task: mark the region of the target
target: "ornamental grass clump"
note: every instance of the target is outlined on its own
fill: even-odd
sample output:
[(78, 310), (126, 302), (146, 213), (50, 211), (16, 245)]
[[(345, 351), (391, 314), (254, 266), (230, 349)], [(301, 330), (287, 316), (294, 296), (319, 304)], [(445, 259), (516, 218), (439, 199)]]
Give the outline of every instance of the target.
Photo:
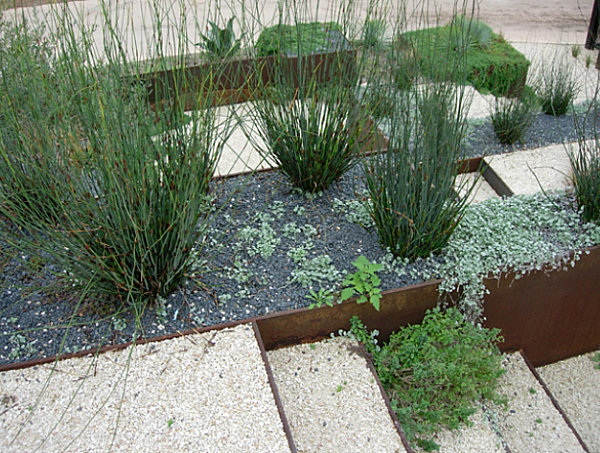
[(565, 114), (577, 95), (580, 89), (580, 85), (575, 73), (576, 63), (556, 53), (550, 61), (545, 63), (540, 71), (536, 76), (534, 84), (534, 89), (539, 101), (542, 111), (549, 115), (558, 116)]
[[(263, 153), (263, 158), (274, 162), (290, 181), (292, 185), (306, 192), (315, 193), (326, 189), (357, 163), (362, 154), (363, 146), (372, 137), (368, 110), (359, 104), (359, 74), (366, 59), (356, 61), (355, 57), (347, 52), (349, 46), (342, 33), (342, 26), (336, 22), (316, 23), (304, 23), (301, 13), (297, 11), (288, 11), (296, 25), (281, 25), (270, 28), (271, 34), (279, 32), (269, 39), (264, 38), (261, 50), (269, 44), (280, 51), (269, 53), (275, 56), (272, 82), (264, 88), (265, 97), (257, 100), (251, 118), (258, 127), (259, 140), (267, 145), (255, 141), (256, 148)], [(335, 31), (335, 42), (324, 50), (329, 52), (323, 60), (315, 60), (313, 45), (318, 40), (314, 34), (327, 38)], [(291, 65), (288, 55), (290, 51), (298, 59)], [(283, 51), (284, 41), (290, 49)]]
[(495, 98), (492, 109), (490, 111), (490, 117), (494, 131), (499, 141), (504, 144), (512, 144), (523, 140), (525, 134), (531, 125), (535, 113), (531, 101), (526, 99), (512, 98)]
[[(572, 150), (569, 154), (572, 172), (572, 177), (577, 203), (580, 209), (583, 221), (590, 222), (600, 225), (600, 136), (597, 128), (593, 127), (591, 140), (586, 130), (590, 125), (597, 125), (600, 117), (597, 102), (592, 102), (583, 118), (576, 117), (575, 124), (578, 137), (578, 142), (576, 150)], [(590, 123), (589, 118), (593, 119)]]
[(70, 97), (76, 92), (61, 78), (60, 61), (54, 53), (51, 41), (45, 37), (41, 27), (29, 27), (27, 23), (9, 23), (0, 19), (0, 202), (20, 207), (6, 212), (9, 217), (25, 216), (30, 221), (46, 223), (54, 221), (63, 209), (61, 199), (47, 196), (48, 192), (53, 190), (54, 180), (61, 180), (61, 188), (81, 157), (76, 148), (67, 145), (77, 133), (77, 123), (70, 108)]
[(390, 119), (390, 131), (387, 151), (368, 160), (365, 167), (366, 181), (370, 199), (368, 207), (381, 243), (386, 248), (395, 256), (410, 258), (425, 257), (438, 251), (445, 246), (463, 214), (468, 196), (461, 198), (454, 186), (459, 168), (460, 150), (465, 131), (463, 91), (445, 83), (440, 83), (412, 89), (397, 98), (398, 103)]
[(295, 88), (281, 85), (271, 91), (269, 99), (256, 102), (256, 106), (260, 127), (261, 138), (268, 144), (269, 149), (263, 157), (272, 159), (293, 185), (307, 192), (315, 193), (326, 189), (356, 164), (361, 156), (362, 147), (368, 135), (367, 122), (368, 117), (355, 100), (353, 90), (347, 87), (330, 85), (325, 87), (320, 87), (313, 81), (309, 87)]
[[(105, 47), (105, 60), (99, 66), (93, 48), (82, 47), (73, 28), (58, 31), (52, 39), (57, 57), (52, 65), (53, 77), (35, 76), (21, 79), (25, 96), (23, 102), (10, 102), (9, 93), (3, 93), (2, 111), (3, 125), (0, 131), (0, 160), (7, 177), (0, 180), (0, 212), (4, 217), (3, 240), (42, 258), (63, 270), (70, 287), (109, 303), (133, 305), (138, 315), (146, 303), (152, 303), (175, 289), (192, 263), (209, 214), (209, 186), (226, 132), (219, 132), (213, 103), (212, 74), (199, 75), (195, 83), (202, 88), (193, 112), (184, 115), (184, 101), (179, 98), (178, 83), (185, 84), (186, 73), (181, 66), (174, 69), (175, 89), (154, 90), (155, 104), (150, 105), (148, 88), (140, 80), (125, 69), (131, 66), (120, 52), (120, 43), (112, 43), (112, 48)], [(36, 60), (35, 47), (26, 47), (15, 56), (14, 64)], [(52, 221), (44, 221), (41, 210), (31, 208), (33, 198), (43, 200), (46, 208), (51, 207)], [(43, 110), (35, 103), (50, 92)], [(20, 40), (25, 29), (15, 28), (10, 31)], [(44, 112), (48, 112), (48, 120), (37, 125)], [(27, 184), (29, 180), (38, 183), (33, 192)], [(164, 59), (158, 58), (156, 71)]]
[(455, 307), (444, 310), (436, 308), (427, 312), (421, 324), (409, 325), (392, 334), (387, 344), (378, 347), (364, 325), (355, 316), (351, 321), (353, 335), (364, 344), (371, 355), (380, 380), (390, 399), (391, 405), (410, 443), (427, 451), (438, 450), (439, 446), (434, 440), (434, 435), (442, 429), (454, 430), (470, 423), (469, 419), (481, 404), (488, 403), (503, 405), (506, 401), (497, 391), (499, 379), (506, 372), (502, 366), (502, 356), (497, 346), (502, 340), (499, 329), (488, 329), (469, 323)]

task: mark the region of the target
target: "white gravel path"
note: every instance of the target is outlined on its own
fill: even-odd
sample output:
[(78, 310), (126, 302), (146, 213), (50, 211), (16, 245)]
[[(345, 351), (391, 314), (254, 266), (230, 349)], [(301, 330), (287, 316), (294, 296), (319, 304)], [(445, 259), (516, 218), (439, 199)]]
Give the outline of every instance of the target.
[(594, 368), (594, 363), (589, 359), (596, 353), (590, 353), (558, 362), (553, 364), (538, 368), (537, 371), (552, 393), (591, 452), (600, 452), (600, 370)]
[(345, 338), (339, 337), (317, 343), (300, 345), (268, 352), (268, 356), (289, 423), (299, 452), (304, 453), (348, 452), (375, 453), (400, 453), (406, 451), (394, 427), (378, 387), (364, 357), (356, 353), (357, 343)]
[(498, 418), (498, 428), (503, 438), (513, 453), (585, 453), (577, 439), (544, 391), (540, 384), (531, 372), (520, 354), (506, 355), (505, 364), (508, 372), (502, 377), (501, 390), (508, 398), (508, 411), (500, 412)]
[[(440, 445), (439, 453), (505, 453), (499, 437), (493, 430), (480, 409), (471, 418), (472, 426), (467, 427), (463, 427), (459, 430), (445, 430), (438, 433), (434, 436), (434, 441)], [(414, 448), (415, 453), (424, 453), (424, 449)]]
[(290, 452), (251, 324), (244, 324), (230, 329), (183, 337), (100, 355), (97, 361), (87, 358), (72, 359), (59, 362), (49, 381), (52, 365), (47, 365), (0, 373), (0, 449), (3, 453), (32, 451), (39, 447), (39, 452), (211, 452)]

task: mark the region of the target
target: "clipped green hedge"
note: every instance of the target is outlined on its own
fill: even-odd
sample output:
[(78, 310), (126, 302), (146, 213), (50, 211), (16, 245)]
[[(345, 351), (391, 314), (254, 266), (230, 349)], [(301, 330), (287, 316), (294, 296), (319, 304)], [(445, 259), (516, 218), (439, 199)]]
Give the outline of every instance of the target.
[(263, 56), (276, 55), (280, 53), (287, 55), (306, 55), (324, 52), (334, 49), (338, 50), (347, 46), (347, 43), (344, 37), (342, 28), (337, 22), (311, 22), (292, 25), (280, 24), (263, 29), (256, 43), (255, 47), (258, 56)]
[[(497, 96), (511, 96), (520, 95), (524, 87), (530, 62), (517, 50), (483, 23), (478, 21), (468, 22), (462, 21), (463, 26), (457, 25), (442, 26), (405, 33), (401, 37), (414, 51), (418, 61), (421, 73), (425, 76), (437, 80), (441, 78), (459, 83), (463, 82), (462, 78), (466, 76), (466, 82), (484, 94), (491, 93)], [(465, 71), (455, 71), (456, 64), (462, 60), (465, 64)]]

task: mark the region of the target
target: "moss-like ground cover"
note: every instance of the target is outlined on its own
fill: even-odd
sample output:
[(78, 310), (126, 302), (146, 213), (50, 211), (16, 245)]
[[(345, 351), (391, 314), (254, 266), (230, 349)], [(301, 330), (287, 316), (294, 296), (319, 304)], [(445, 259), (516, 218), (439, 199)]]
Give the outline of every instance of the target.
[[(523, 89), (530, 63), (523, 55), (483, 23), (474, 21), (461, 27), (456, 26), (456, 20), (454, 24), (409, 32), (402, 35), (408, 46), (413, 49), (418, 60), (421, 73), (425, 76), (437, 80), (450, 80), (460, 83), (464, 80), (482, 93), (491, 93), (497, 96), (516, 95)], [(461, 59), (464, 63), (464, 71), (451, 71)]]

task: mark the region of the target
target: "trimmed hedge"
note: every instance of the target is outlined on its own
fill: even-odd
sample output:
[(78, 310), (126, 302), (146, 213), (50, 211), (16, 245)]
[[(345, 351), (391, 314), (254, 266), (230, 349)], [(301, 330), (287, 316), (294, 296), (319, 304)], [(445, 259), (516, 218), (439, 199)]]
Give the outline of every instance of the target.
[[(408, 32), (401, 35), (401, 39), (413, 49), (417, 58), (421, 74), (435, 80), (448, 80), (462, 84), (466, 76), (466, 82), (484, 94), (491, 93), (497, 96), (519, 96), (524, 88), (530, 62), (517, 50), (483, 23), (478, 21), (468, 23), (455, 21), (454, 25), (449, 25)], [(465, 71), (456, 70), (458, 61), (465, 61)]]
[(350, 46), (343, 34), (342, 26), (335, 22), (327, 22), (327, 23), (315, 22), (294, 24), (292, 25), (280, 24), (263, 29), (256, 43), (255, 47), (258, 56), (278, 55), (280, 53), (287, 56), (307, 55), (319, 53), (329, 52), (333, 50), (344, 50)]

